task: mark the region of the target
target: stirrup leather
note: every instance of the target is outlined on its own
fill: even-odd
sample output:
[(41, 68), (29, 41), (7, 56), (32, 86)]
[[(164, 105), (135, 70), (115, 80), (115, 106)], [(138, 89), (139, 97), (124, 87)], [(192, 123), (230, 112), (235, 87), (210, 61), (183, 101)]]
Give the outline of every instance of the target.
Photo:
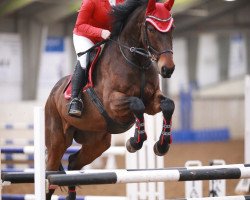
[(81, 117), (82, 113), (83, 105), (83, 101), (81, 99), (77, 98), (73, 98), (70, 103), (68, 113), (69, 115), (77, 117)]

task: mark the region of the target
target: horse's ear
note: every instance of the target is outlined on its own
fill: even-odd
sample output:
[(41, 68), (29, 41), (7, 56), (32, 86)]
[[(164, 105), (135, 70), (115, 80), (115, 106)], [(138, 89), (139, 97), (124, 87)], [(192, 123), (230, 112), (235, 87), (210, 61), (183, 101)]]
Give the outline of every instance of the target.
[(174, 3), (174, 0), (167, 0), (164, 4), (165, 7), (170, 11), (171, 10)]
[(155, 8), (156, 1), (154, 0), (149, 0), (147, 7), (146, 15), (149, 14), (154, 11), (156, 7)]

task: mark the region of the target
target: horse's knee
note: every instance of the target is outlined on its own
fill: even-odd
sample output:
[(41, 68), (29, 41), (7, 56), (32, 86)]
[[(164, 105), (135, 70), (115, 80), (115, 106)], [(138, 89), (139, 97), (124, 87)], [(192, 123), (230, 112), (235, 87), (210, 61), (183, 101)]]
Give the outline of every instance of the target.
[(161, 109), (163, 113), (164, 117), (165, 118), (169, 119), (171, 118), (174, 111), (175, 107), (174, 101), (168, 98), (165, 98), (165, 99), (161, 101), (160, 106)]
[(130, 104), (129, 106), (132, 111), (136, 116), (141, 114), (144, 113), (145, 109), (145, 106), (141, 99), (140, 99), (136, 97), (130, 97)]

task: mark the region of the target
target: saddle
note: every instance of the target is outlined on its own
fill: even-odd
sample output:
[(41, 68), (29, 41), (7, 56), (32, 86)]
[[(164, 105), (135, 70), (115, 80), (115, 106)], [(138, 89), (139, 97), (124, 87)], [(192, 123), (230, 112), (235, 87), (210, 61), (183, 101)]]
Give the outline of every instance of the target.
[[(86, 92), (93, 103), (99, 111), (99, 112), (104, 118), (106, 122), (107, 126), (107, 131), (110, 132), (114, 132), (121, 133), (124, 129), (128, 129), (133, 125), (134, 121), (135, 120), (131, 120), (131, 122), (125, 124), (121, 124), (112, 119), (108, 114), (105, 109), (102, 103), (96, 93), (94, 89), (93, 76), (95, 65), (98, 60), (100, 54), (102, 49), (100, 46), (99, 46), (91, 50), (89, 58), (90, 58), (89, 63), (87, 67), (88, 78), (86, 86), (83, 88), (83, 92), (87, 91)], [(64, 95), (65, 99), (69, 100), (71, 97), (71, 92), (72, 86), (71, 82), (72, 76), (70, 76), (67, 84), (64, 91)]]
[[(88, 58), (86, 59), (90, 59), (86, 62), (90, 64), (87, 65), (87, 70), (88, 78), (86, 86), (83, 88), (83, 92), (87, 90), (89, 88), (94, 86), (93, 79), (93, 74), (95, 66), (96, 63), (98, 59), (102, 49), (99, 45), (99, 47), (97, 47), (90, 52)], [(71, 98), (71, 94), (72, 86), (71, 82), (72, 76), (70, 76), (66, 87), (64, 91), (64, 96), (67, 100)]]

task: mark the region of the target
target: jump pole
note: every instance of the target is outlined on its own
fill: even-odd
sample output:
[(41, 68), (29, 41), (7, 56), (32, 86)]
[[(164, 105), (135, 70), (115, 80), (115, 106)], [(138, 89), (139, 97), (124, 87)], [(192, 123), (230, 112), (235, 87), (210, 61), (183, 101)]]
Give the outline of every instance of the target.
[(250, 196), (226, 196), (222, 197), (212, 197), (196, 198), (192, 198), (180, 199), (183, 200), (250, 200)]
[[(246, 75), (245, 78), (245, 126), (244, 145), (244, 159), (245, 163), (250, 163), (250, 125), (249, 120), (250, 122), (250, 75)], [(238, 194), (246, 193), (250, 191), (250, 179), (244, 179), (239, 182), (235, 189), (235, 192)]]
[(48, 178), (49, 183), (53, 185), (63, 186), (76, 185), (82, 185), (105, 184), (132, 183), (147, 182), (183, 181), (204, 180), (232, 179), (239, 179), (250, 178), (250, 164), (236, 164), (232, 165), (205, 166), (199, 167), (191, 167), (187, 169), (159, 169), (131, 170), (117, 170), (114, 172), (88, 173), (85, 173), (81, 175), (49, 175)]
[(35, 107), (34, 110), (34, 147), (35, 147), (34, 152), (34, 156), (35, 176), (35, 199), (45, 199), (45, 150), (45, 119), (44, 108), (42, 107)]
[[(195, 198), (176, 199), (173, 200), (250, 200), (250, 196), (226, 196), (224, 197), (213, 197)], [(129, 200), (125, 197), (113, 196), (77, 196), (76, 199), (79, 200)], [(32, 200), (30, 199), (34, 200), (34, 195), (30, 194), (26, 195), (3, 195), (3, 200)], [(52, 198), (54, 200), (65, 200), (65, 198), (66, 197), (62, 196), (53, 195)]]
[[(19, 148), (21, 147), (7, 147), (1, 148), (1, 153), (6, 154), (25, 154), (30, 155), (34, 154), (34, 146), (28, 146), (30, 145)], [(125, 155), (126, 152), (125, 147), (121, 146), (111, 146), (109, 149), (102, 153), (106, 156), (110, 155), (121, 156)], [(75, 153), (81, 148), (78, 146), (74, 147), (69, 147), (66, 151), (65, 153), (68, 154)]]

